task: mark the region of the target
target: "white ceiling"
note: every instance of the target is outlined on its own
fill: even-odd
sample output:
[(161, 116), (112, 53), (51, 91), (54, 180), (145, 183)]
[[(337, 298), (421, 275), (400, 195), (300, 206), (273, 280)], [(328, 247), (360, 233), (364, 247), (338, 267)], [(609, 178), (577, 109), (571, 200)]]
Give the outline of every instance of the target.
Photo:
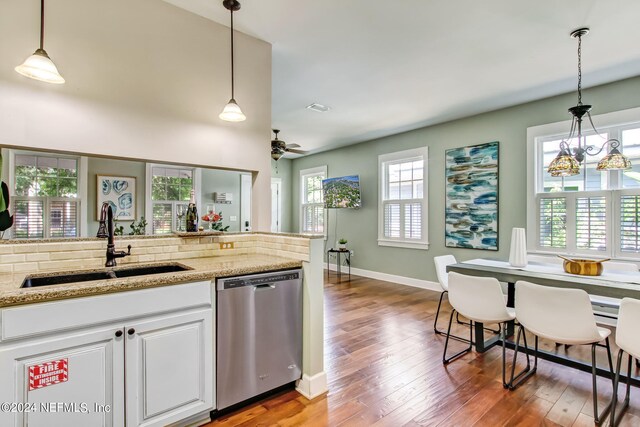
[[(583, 39), (583, 86), (588, 87), (640, 74), (640, 33), (637, 29), (640, 6), (639, 0), (538, 0), (534, 1), (494, 0), (240, 0), (243, 8), (233, 16), (235, 29), (271, 43), (273, 47), (273, 77), (272, 125), (282, 130), (281, 139), (313, 152), (350, 144), (575, 90), (576, 80), (577, 42), (569, 37), (570, 31), (583, 26), (591, 27), (591, 33)], [(164, 0), (222, 24), (229, 25), (229, 13), (222, 5), (222, 0)], [(314, 102), (330, 106), (331, 112), (318, 113), (304, 108)]]

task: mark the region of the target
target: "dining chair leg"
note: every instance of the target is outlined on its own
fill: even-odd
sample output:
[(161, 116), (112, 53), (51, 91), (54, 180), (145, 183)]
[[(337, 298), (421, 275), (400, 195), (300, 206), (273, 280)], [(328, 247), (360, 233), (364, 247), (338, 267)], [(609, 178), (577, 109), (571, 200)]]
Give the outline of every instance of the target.
[(438, 305), (434, 322), (434, 331), (436, 334), (445, 335), (445, 333), (437, 329), (437, 324), (442, 302), (444, 296), (447, 291), (443, 291), (440, 296)]
[(612, 359), (612, 355), (611, 350), (609, 337), (607, 337), (605, 343), (606, 341), (606, 348), (608, 360), (610, 371), (610, 375), (612, 383), (614, 382), (614, 378), (615, 372), (613, 365)]
[[(601, 413), (598, 412), (597, 391), (597, 364), (596, 351), (597, 343), (593, 343), (591, 346), (592, 360), (592, 378), (594, 421), (595, 425), (600, 425), (603, 419), (605, 419), (610, 410), (612, 406), (612, 402), (608, 403)], [(608, 339), (607, 342), (607, 348), (609, 348), (608, 345)], [(615, 378), (614, 381), (615, 384)]]
[[(528, 347), (526, 339), (526, 332), (523, 326), (519, 325), (515, 346), (513, 361), (511, 369), (511, 377), (507, 386), (511, 390), (513, 390), (521, 384), (528, 378), (536, 372), (537, 368), (538, 338), (539, 337), (535, 336), (534, 361), (534, 366), (531, 370), (530, 360), (528, 352)], [(517, 357), (519, 350), (519, 344), (521, 335), (523, 338), (524, 346), (527, 363), (525, 368), (515, 376), (515, 369), (517, 361)]]
[(623, 415), (626, 411), (628, 409), (630, 396), (631, 369), (633, 357), (629, 354), (628, 357), (628, 365), (625, 398), (621, 408), (616, 415), (617, 398), (617, 394), (622, 362), (624, 351), (620, 349), (618, 355), (614, 383), (614, 391), (611, 403), (611, 413), (609, 426), (618, 427)]
[(473, 326), (473, 322), (470, 322), (470, 328), (469, 347), (464, 349), (459, 352), (448, 358), (446, 358), (449, 339), (455, 337), (450, 334), (453, 321), (453, 316), (457, 313), (454, 308), (451, 313), (447, 332), (444, 349), (443, 356), (443, 364), (448, 364), (453, 360), (466, 353), (471, 351), (473, 345), (472, 340)]
[[(434, 322), (434, 331), (436, 334), (443, 335), (447, 335), (447, 332), (444, 332), (437, 329), (437, 324), (442, 303), (444, 296), (449, 291), (443, 291), (441, 293), (438, 305)], [(467, 342), (469, 341), (465, 338), (460, 337), (455, 335), (450, 335), (450, 338), (453, 339), (463, 342)], [(468, 325), (470, 324), (463, 322), (459, 322), (464, 325)], [(458, 315), (458, 313), (456, 313), (456, 318)]]

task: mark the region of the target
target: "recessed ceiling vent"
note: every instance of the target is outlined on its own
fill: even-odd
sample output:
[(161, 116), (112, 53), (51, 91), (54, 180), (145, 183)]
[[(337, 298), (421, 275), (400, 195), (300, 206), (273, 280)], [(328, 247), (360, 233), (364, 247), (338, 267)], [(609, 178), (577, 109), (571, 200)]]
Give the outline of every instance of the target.
[(309, 105), (306, 108), (310, 110), (322, 113), (327, 112), (331, 109), (330, 107), (317, 103), (313, 103)]

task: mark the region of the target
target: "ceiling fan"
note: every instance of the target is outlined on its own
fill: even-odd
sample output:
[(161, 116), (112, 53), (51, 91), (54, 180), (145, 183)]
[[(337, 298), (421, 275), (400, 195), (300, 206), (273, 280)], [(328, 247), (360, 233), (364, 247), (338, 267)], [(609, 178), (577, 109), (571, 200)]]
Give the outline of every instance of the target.
[(286, 142), (278, 139), (278, 133), (281, 131), (277, 129), (273, 129), (275, 137), (271, 142), (271, 157), (276, 161), (280, 159), (285, 153), (301, 154), (303, 155), (308, 153), (305, 151), (295, 149), (301, 146), (297, 144), (286, 144)]

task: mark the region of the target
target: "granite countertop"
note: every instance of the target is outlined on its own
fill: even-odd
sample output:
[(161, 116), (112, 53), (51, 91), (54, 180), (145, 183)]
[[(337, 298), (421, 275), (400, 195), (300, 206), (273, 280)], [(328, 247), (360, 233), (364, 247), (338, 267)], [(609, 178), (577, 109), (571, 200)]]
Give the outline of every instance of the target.
[[(46, 286), (34, 288), (19, 288), (28, 273), (6, 273), (0, 274), (0, 308), (10, 306), (72, 298), (179, 284), (204, 280), (211, 280), (216, 278), (256, 273), (291, 268), (299, 268), (303, 265), (300, 260), (263, 255), (235, 255), (187, 259), (171, 264), (181, 264), (191, 268), (191, 270), (125, 278), (118, 278)], [(130, 268), (134, 266), (148, 266), (168, 263), (158, 263), (128, 264), (119, 268)], [(55, 272), (34, 274), (34, 276), (52, 275), (60, 274)], [(98, 271), (104, 271), (105, 269), (75, 271), (72, 273)]]

